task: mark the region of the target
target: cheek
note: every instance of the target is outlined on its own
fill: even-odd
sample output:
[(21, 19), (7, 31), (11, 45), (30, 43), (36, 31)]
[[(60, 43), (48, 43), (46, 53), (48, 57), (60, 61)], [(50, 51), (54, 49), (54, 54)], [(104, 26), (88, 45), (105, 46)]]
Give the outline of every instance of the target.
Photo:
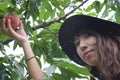
[(82, 57), (82, 51), (80, 49), (76, 48), (77, 53), (80, 57), (81, 59)]

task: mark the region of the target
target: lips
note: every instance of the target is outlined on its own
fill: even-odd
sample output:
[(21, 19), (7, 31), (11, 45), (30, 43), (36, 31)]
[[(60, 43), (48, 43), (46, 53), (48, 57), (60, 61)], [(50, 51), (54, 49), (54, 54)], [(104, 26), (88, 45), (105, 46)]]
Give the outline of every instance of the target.
[(84, 59), (87, 55), (88, 56), (95, 50), (89, 50), (87, 51), (83, 54)]

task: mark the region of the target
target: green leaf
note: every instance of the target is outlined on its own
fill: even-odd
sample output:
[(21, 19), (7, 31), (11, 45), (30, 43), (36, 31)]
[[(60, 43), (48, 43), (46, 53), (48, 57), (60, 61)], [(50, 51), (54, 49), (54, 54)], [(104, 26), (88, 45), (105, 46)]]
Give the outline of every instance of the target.
[(56, 80), (69, 80), (69, 78), (67, 78), (67, 77), (57, 73), (52, 73), (52, 75), (55, 79)]
[(43, 6), (40, 10), (39, 17), (40, 21), (45, 21), (44, 17), (46, 12), (45, 8)]
[(61, 9), (59, 5), (58, 1), (54, 0), (50, 0), (52, 4), (55, 8)]
[(116, 10), (115, 18), (117, 23), (120, 23), (120, 7), (118, 6)]
[(43, 5), (48, 11), (52, 12), (52, 8), (49, 2), (49, 0), (41, 0), (43, 4)]
[(47, 76), (51, 76), (52, 73), (56, 70), (56, 66), (54, 65), (51, 66), (44, 69), (45, 73), (46, 71)]
[(108, 16), (109, 14), (109, 9), (108, 11), (109, 8), (110, 7), (106, 5), (103, 13), (102, 14), (103, 19), (104, 18)]
[(14, 41), (13, 50), (15, 50), (17, 48), (18, 44), (18, 42), (16, 41)]
[(58, 61), (60, 62), (56, 62), (59, 67), (65, 68), (72, 71), (72, 72), (84, 75), (91, 76), (92, 76), (88, 69), (84, 67), (80, 67), (68, 62)]
[(99, 13), (101, 9), (100, 6), (100, 2), (99, 1), (95, 1), (94, 3), (94, 7), (97, 13)]

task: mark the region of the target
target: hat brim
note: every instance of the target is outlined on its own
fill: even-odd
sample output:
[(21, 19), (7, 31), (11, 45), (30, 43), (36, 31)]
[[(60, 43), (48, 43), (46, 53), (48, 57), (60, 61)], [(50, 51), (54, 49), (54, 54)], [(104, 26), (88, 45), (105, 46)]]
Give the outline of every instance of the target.
[(60, 45), (62, 49), (65, 53), (66, 54), (75, 62), (79, 64), (79, 65), (86, 66), (86, 64), (81, 60), (76, 51), (74, 44), (74, 38), (75, 34), (83, 30), (89, 31), (87, 30), (93, 30), (97, 32), (108, 33), (112, 33), (113, 35), (120, 36), (120, 25), (116, 23), (101, 19), (98, 18), (85, 15), (75, 15), (73, 16), (72, 16), (64, 21), (64, 22), (61, 26), (60, 30), (59, 31), (59, 37), (58, 35)]

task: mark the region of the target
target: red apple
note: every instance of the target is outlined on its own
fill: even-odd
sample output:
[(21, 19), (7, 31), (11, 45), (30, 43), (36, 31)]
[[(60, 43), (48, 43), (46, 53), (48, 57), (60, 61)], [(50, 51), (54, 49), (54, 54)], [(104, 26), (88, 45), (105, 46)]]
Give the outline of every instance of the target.
[(6, 21), (7, 22), (9, 18), (11, 21), (11, 27), (14, 29), (18, 27), (19, 27), (20, 23), (20, 20), (18, 16), (14, 13), (8, 13), (4, 15), (4, 18)]

